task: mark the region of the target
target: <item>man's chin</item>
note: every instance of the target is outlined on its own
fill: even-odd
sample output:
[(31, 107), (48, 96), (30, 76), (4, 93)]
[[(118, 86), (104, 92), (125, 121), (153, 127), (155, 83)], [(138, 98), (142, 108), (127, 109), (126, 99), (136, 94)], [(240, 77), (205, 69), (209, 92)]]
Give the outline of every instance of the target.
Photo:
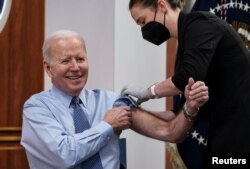
[(85, 84), (82, 80), (81, 82), (75, 82), (68, 85), (68, 90), (72, 92), (70, 93), (75, 93), (79, 94), (82, 90), (84, 88)]
[(70, 92), (71, 94), (69, 95), (74, 96), (78, 96), (81, 92), (83, 88), (79, 89), (73, 89), (75, 90), (71, 89)]

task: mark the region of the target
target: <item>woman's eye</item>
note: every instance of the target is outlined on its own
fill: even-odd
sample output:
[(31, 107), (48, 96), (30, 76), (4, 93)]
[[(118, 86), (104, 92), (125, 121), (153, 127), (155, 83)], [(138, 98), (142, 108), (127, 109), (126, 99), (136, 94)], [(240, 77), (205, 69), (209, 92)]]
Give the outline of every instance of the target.
[(141, 19), (143, 18), (139, 19), (138, 24), (138, 25), (143, 26), (145, 25), (145, 19)]

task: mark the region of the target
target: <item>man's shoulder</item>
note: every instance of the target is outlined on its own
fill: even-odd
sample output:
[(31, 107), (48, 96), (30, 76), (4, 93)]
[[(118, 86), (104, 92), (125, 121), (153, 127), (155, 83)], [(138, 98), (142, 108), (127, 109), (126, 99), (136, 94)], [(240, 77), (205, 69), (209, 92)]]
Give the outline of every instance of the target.
[(42, 91), (38, 93), (34, 94), (29, 98), (27, 99), (24, 105), (33, 104), (38, 104), (44, 102), (49, 102), (51, 100), (55, 100), (51, 94), (50, 96), (50, 90), (46, 90), (48, 91)]
[(119, 95), (113, 91), (109, 90), (101, 89), (94, 89), (92, 90), (86, 90), (87, 94), (91, 95), (100, 96), (117, 97), (119, 96)]
[(91, 90), (85, 90), (85, 101), (87, 105), (96, 106), (97, 104), (100, 108), (100, 105), (103, 109), (105, 106), (107, 110), (108, 109), (112, 107), (114, 102), (119, 98), (119, 95), (112, 91), (103, 89), (95, 89)]

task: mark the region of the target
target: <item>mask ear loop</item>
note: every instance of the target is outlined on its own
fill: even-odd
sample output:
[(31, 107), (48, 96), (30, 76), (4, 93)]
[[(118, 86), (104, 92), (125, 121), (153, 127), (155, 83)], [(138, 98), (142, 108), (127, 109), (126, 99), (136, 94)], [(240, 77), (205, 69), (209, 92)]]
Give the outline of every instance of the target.
[(165, 15), (167, 14), (164, 14), (164, 27), (165, 25), (165, 18), (166, 16)]
[(157, 6), (155, 11), (154, 22), (156, 18), (157, 8)]
[[(156, 18), (157, 9), (157, 7), (155, 11), (154, 22)], [(164, 27), (165, 25), (165, 17), (166, 17), (164, 13)]]

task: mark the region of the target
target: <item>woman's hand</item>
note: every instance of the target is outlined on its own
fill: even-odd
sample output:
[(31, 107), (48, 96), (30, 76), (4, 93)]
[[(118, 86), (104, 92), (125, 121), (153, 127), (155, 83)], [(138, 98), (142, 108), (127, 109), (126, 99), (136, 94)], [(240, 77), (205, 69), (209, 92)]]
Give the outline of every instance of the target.
[(190, 114), (195, 113), (199, 110), (199, 107), (203, 106), (209, 99), (208, 87), (206, 86), (204, 82), (200, 81), (194, 82), (194, 80), (193, 78), (189, 78), (188, 83), (185, 88), (184, 94), (186, 99), (186, 101), (184, 109), (186, 109), (186, 111), (190, 113)]
[(137, 104), (140, 105), (141, 103), (146, 101), (150, 99), (150, 95), (148, 89), (149, 88), (145, 88), (138, 86), (124, 86), (122, 90), (121, 91), (121, 95), (124, 96), (129, 95), (137, 98), (138, 100), (137, 99)]

